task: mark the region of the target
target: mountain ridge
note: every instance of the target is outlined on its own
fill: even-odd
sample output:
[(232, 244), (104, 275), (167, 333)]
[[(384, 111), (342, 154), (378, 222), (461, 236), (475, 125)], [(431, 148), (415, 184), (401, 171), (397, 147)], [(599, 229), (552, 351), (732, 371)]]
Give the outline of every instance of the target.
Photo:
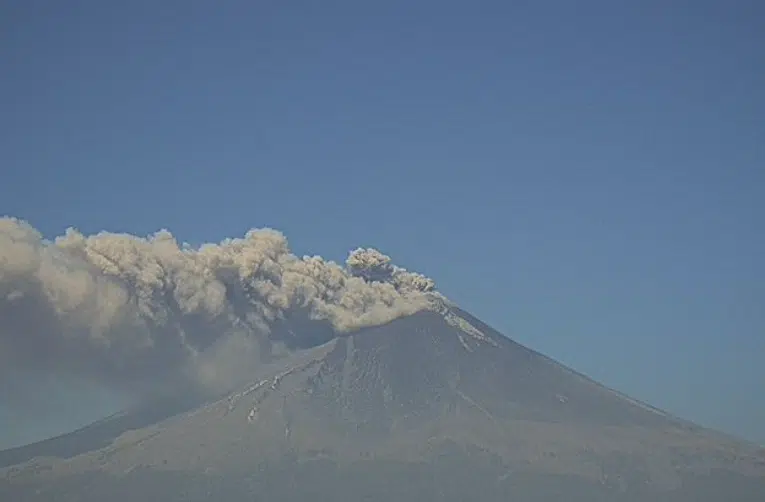
[[(473, 327), (480, 326), (480, 332), (490, 334), (492, 341), (512, 344), (515, 348), (528, 352), (531, 356), (542, 359), (560, 368), (574, 376), (598, 387), (642, 408), (661, 415), (693, 429), (714, 433), (734, 441), (754, 445), (755, 443), (739, 437), (710, 428), (699, 425), (692, 421), (672, 414), (643, 401), (636, 399), (589, 376), (568, 366), (552, 357), (525, 346), (501, 334), (493, 328), (457, 306), (449, 306), (450, 310)], [(28, 444), (0, 450), (0, 466), (10, 465), (3, 461), (3, 455), (14, 452), (61, 440), (66, 437), (79, 434), (141, 412), (152, 405), (148, 403), (141, 404), (123, 409), (71, 431)], [(190, 408), (217, 399), (208, 395), (204, 397), (191, 395), (184, 396), (176, 402), (171, 403), (171, 407), (181, 410), (177, 413), (184, 413), (183, 408)], [(363, 328), (354, 332), (339, 334), (314, 348), (314, 349), (347, 337), (364, 336), (364, 332), (373, 328), (382, 328), (395, 322), (395, 319), (378, 326)], [(220, 392), (217, 398), (222, 398), (236, 392), (232, 391)], [(154, 416), (147, 416), (147, 425), (151, 425)], [(176, 413), (168, 412), (166, 416), (159, 419), (169, 418)], [(168, 396), (163, 396), (162, 400), (166, 400)], [(163, 412), (155, 415), (162, 416)]]
[[(16, 458), (26, 455), (26, 462), (0, 470), (9, 490), (34, 500), (49, 500), (29, 495), (29, 487), (35, 486), (48, 496), (60, 486), (86, 501), (90, 495), (69, 484), (83, 475), (97, 476), (100, 495), (121, 485), (120, 479), (151, 479), (149, 496), (165, 493), (168, 476), (180, 476), (198, 491), (184, 492), (184, 500), (202, 500), (215, 494), (232, 500), (232, 485), (244, 493), (258, 493), (270, 486), (262, 475), (303, 479), (324, 496), (335, 492), (315, 477), (346, 480), (352, 471), (370, 481), (359, 484), (355, 491), (381, 497), (392, 489), (378, 483), (382, 472), (390, 468), (394, 479), (411, 480), (411, 491), (399, 491), (400, 497), (423, 493), (440, 500), (452, 500), (432, 480), (458, 476), (470, 483), (489, 483), (485, 498), (498, 500), (527, 483), (527, 500), (561, 500), (565, 493), (580, 493), (583, 500), (657, 500), (672, 493), (676, 500), (720, 500), (700, 497), (696, 486), (706, 478), (728, 479), (725, 493), (737, 493), (741, 500), (756, 500), (765, 490), (765, 456), (756, 446), (695, 425), (635, 400), (514, 341), (459, 308), (447, 305), (333, 337), (329, 341), (308, 332), (307, 337), (322, 342), (273, 360), (237, 390), (175, 408), (171, 402), (165, 416), (149, 424), (141, 422), (141, 411), (121, 414), (71, 433), (86, 437), (91, 431), (129, 420), (88, 449), (62, 459), (34, 455), (35, 444), (15, 449)], [(292, 489), (282, 485), (268, 488), (274, 494), (286, 498)], [(549, 484), (560, 487), (558, 495), (541, 498)], [(308, 326), (298, 319), (296, 335)], [(11, 457), (0, 451), (0, 465)], [(453, 486), (455, 496), (465, 491)]]

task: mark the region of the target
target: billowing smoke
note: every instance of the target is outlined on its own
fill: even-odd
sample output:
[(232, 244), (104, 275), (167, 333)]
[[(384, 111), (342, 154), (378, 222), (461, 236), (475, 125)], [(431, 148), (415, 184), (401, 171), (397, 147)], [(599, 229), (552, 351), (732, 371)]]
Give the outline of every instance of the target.
[(340, 333), (384, 323), (429, 307), (433, 298), (434, 281), (391, 264), (390, 258), (372, 249), (359, 249), (350, 254), (346, 268), (318, 257), (298, 257), (291, 253), (284, 235), (271, 229), (252, 230), (243, 237), (193, 248), (179, 243), (167, 230), (146, 238), (104, 232), (88, 237), (73, 229), (52, 241), (45, 240), (37, 230), (19, 219), (0, 217), (0, 378), (15, 368), (63, 373), (88, 378), (133, 391), (154, 386), (160, 377), (183, 374), (209, 382), (270, 357), (274, 349), (271, 328), (296, 316)]
[(410, 272), (393, 264), (390, 257), (372, 248), (359, 248), (349, 254), (346, 265), (351, 274), (371, 282), (375, 281), (393, 284), (399, 292), (430, 292), (435, 290), (435, 284), (433, 280), (421, 274)]

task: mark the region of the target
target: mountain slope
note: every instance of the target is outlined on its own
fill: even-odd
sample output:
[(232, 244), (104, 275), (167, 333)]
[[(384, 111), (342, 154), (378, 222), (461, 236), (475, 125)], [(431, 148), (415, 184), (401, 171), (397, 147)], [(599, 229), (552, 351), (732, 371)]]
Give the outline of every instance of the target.
[(250, 382), (229, 394), (203, 403), (179, 398), (116, 416), (62, 438), (1, 453), (0, 464), (24, 462), (1, 471), (0, 496), (3, 500), (240, 500), (360, 499), (365, 500), (652, 500), (765, 500), (765, 455), (758, 448), (684, 421), (622, 395), (508, 339), (460, 309), (443, 305), (380, 325), (333, 337), (302, 320), (274, 335), (283, 338), (292, 333), (298, 341), (289, 355), (260, 368)]

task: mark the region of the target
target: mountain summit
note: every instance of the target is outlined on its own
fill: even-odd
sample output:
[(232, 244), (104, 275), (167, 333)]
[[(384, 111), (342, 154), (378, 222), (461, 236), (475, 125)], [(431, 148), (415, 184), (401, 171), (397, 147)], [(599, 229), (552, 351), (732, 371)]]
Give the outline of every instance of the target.
[(765, 455), (755, 447), (701, 428), (618, 393), (508, 339), (460, 309), (443, 305), (441, 309), (422, 311), (384, 324), (337, 336), (313, 347), (297, 349), (258, 370), (256, 378), (232, 392), (203, 402), (164, 400), (115, 416), (71, 434), (0, 454), (0, 462), (11, 465), (2, 470), (2, 500), (302, 500), (309, 496), (323, 500), (575, 500), (760, 501), (765, 493)]
[[(432, 280), (390, 264), (390, 258), (370, 248), (352, 252), (344, 268), (317, 258), (294, 258), (280, 234), (268, 231), (197, 250), (179, 246), (167, 232), (146, 239), (106, 234), (86, 238), (72, 231), (52, 244), (41, 239), (30, 227), (16, 220), (0, 221), (1, 295), (2, 342), (23, 362), (42, 368), (45, 361), (30, 345), (13, 345), (19, 331), (49, 343), (62, 359), (56, 370), (76, 371), (142, 394), (140, 405), (66, 435), (0, 453), (0, 499), (18, 501), (102, 501), (312, 500), (683, 501), (765, 501), (765, 452), (755, 446), (703, 428), (625, 396), (507, 338), (436, 293)], [(102, 358), (77, 366), (83, 356)]]

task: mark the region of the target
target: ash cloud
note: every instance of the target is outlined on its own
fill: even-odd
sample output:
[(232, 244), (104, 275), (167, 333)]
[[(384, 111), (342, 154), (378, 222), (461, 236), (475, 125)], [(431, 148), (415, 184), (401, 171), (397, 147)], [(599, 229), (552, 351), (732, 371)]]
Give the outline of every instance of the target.
[(421, 274), (408, 271), (393, 264), (390, 257), (372, 248), (359, 248), (351, 252), (346, 262), (347, 268), (352, 275), (363, 278), (368, 281), (374, 281), (393, 284), (400, 292), (418, 292), (425, 293), (435, 291), (435, 284), (433, 280)]
[(274, 345), (269, 337), (271, 326), (294, 315), (329, 326), (336, 334), (383, 323), (431, 307), (435, 288), (432, 280), (393, 265), (389, 257), (373, 249), (360, 249), (350, 253), (345, 267), (318, 257), (298, 257), (291, 253), (285, 236), (272, 229), (250, 230), (244, 237), (193, 248), (179, 243), (166, 229), (146, 238), (105, 232), (87, 236), (72, 228), (50, 242), (25, 221), (8, 217), (0, 218), (0, 379), (19, 368), (95, 378), (111, 387), (138, 393), (156, 386), (159, 378), (170, 374), (191, 376), (205, 385), (215, 386), (231, 379), (231, 374), (254, 365), (273, 354)]

